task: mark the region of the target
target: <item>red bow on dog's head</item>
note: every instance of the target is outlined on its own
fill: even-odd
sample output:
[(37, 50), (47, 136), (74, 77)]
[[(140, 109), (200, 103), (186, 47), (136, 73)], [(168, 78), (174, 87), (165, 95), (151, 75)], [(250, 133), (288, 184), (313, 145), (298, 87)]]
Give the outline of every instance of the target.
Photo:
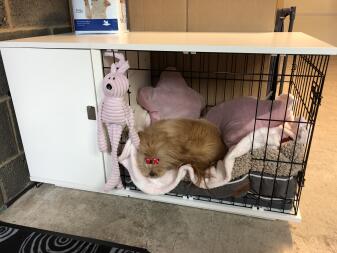
[(145, 158), (145, 163), (148, 164), (152, 164), (156, 165), (159, 164), (159, 158)]

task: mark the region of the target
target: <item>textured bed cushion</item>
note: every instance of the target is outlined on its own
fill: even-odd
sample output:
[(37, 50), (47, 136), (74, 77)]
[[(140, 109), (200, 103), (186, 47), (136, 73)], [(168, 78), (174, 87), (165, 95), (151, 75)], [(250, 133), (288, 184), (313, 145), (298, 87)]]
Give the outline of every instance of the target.
[[(303, 166), (301, 165), (303, 162), (305, 150), (305, 144), (297, 142), (295, 147), (295, 141), (291, 140), (281, 144), (280, 149), (273, 147), (269, 147), (265, 151), (265, 147), (254, 149), (252, 153), (249, 152), (242, 156), (235, 159), (234, 167), (232, 173), (232, 178), (237, 178), (248, 173), (250, 169), (254, 172), (262, 172), (266, 173), (270, 175), (275, 175), (277, 171), (277, 176), (282, 176), (286, 177), (291, 176), (296, 176), (298, 172), (302, 170)], [(263, 160), (269, 160), (264, 162)]]

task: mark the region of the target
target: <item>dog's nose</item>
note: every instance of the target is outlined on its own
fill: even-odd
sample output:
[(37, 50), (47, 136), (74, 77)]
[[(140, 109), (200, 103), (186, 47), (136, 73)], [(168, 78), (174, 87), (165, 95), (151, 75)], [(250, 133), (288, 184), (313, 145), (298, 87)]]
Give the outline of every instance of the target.
[(150, 177), (154, 177), (156, 174), (152, 171), (149, 173)]

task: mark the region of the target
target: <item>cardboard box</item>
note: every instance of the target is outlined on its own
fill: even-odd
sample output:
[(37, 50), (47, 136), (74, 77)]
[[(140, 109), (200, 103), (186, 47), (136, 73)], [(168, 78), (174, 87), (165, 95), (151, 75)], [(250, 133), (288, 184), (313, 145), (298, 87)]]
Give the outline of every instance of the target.
[(78, 34), (89, 33), (110, 33), (125, 32), (127, 29), (127, 19), (126, 4), (125, 0), (72, 0), (73, 22), (74, 27), (74, 31)]
[(130, 21), (130, 31), (177, 31), (200, 32), (270, 32), (274, 30), (274, 26), (277, 0), (212, 0), (130, 0), (128, 5)]
[(208, 1), (200, 0), (189, 0), (188, 5), (188, 31), (191, 32), (270, 32), (274, 30), (276, 7), (276, 0), (234, 0), (236, 1), (228, 0), (206, 0)]
[(186, 31), (187, 21), (186, 16), (187, 8), (187, 0), (128, 0), (128, 11), (130, 19), (130, 30), (133, 31), (182, 31), (180, 32)]

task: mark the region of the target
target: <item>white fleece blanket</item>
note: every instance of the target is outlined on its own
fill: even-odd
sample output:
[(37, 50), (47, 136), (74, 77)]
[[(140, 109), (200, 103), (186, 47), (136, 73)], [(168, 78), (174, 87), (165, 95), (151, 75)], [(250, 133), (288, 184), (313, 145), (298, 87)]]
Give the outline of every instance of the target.
[[(235, 160), (235, 158), (239, 157), (250, 151), (252, 147), (253, 137), (253, 132), (245, 137), (236, 145), (229, 150), (223, 161), (219, 161), (216, 168), (211, 166), (209, 173), (211, 176), (203, 181), (199, 184), (197, 184), (197, 179), (194, 173), (193, 168), (189, 165), (183, 165), (177, 170), (168, 170), (161, 178), (151, 178), (143, 176), (140, 171), (137, 164), (136, 159), (137, 149), (132, 145), (130, 140), (128, 140), (120, 157), (119, 158), (119, 162), (127, 169), (134, 184), (142, 191), (148, 194), (157, 195), (168, 193), (172, 190), (188, 175), (193, 184), (200, 188), (209, 189), (219, 187), (225, 185), (231, 180), (231, 176)], [(282, 130), (282, 126), (269, 129), (268, 146), (273, 147), (277, 147), (280, 145)], [(254, 140), (254, 149), (260, 148), (266, 145), (268, 128), (262, 128), (255, 131)], [(286, 123), (284, 129), (282, 138), (289, 137), (294, 138), (297, 132), (297, 124), (291, 124)], [(304, 124), (300, 124), (298, 132), (299, 136), (299, 141), (306, 141), (308, 134)]]

